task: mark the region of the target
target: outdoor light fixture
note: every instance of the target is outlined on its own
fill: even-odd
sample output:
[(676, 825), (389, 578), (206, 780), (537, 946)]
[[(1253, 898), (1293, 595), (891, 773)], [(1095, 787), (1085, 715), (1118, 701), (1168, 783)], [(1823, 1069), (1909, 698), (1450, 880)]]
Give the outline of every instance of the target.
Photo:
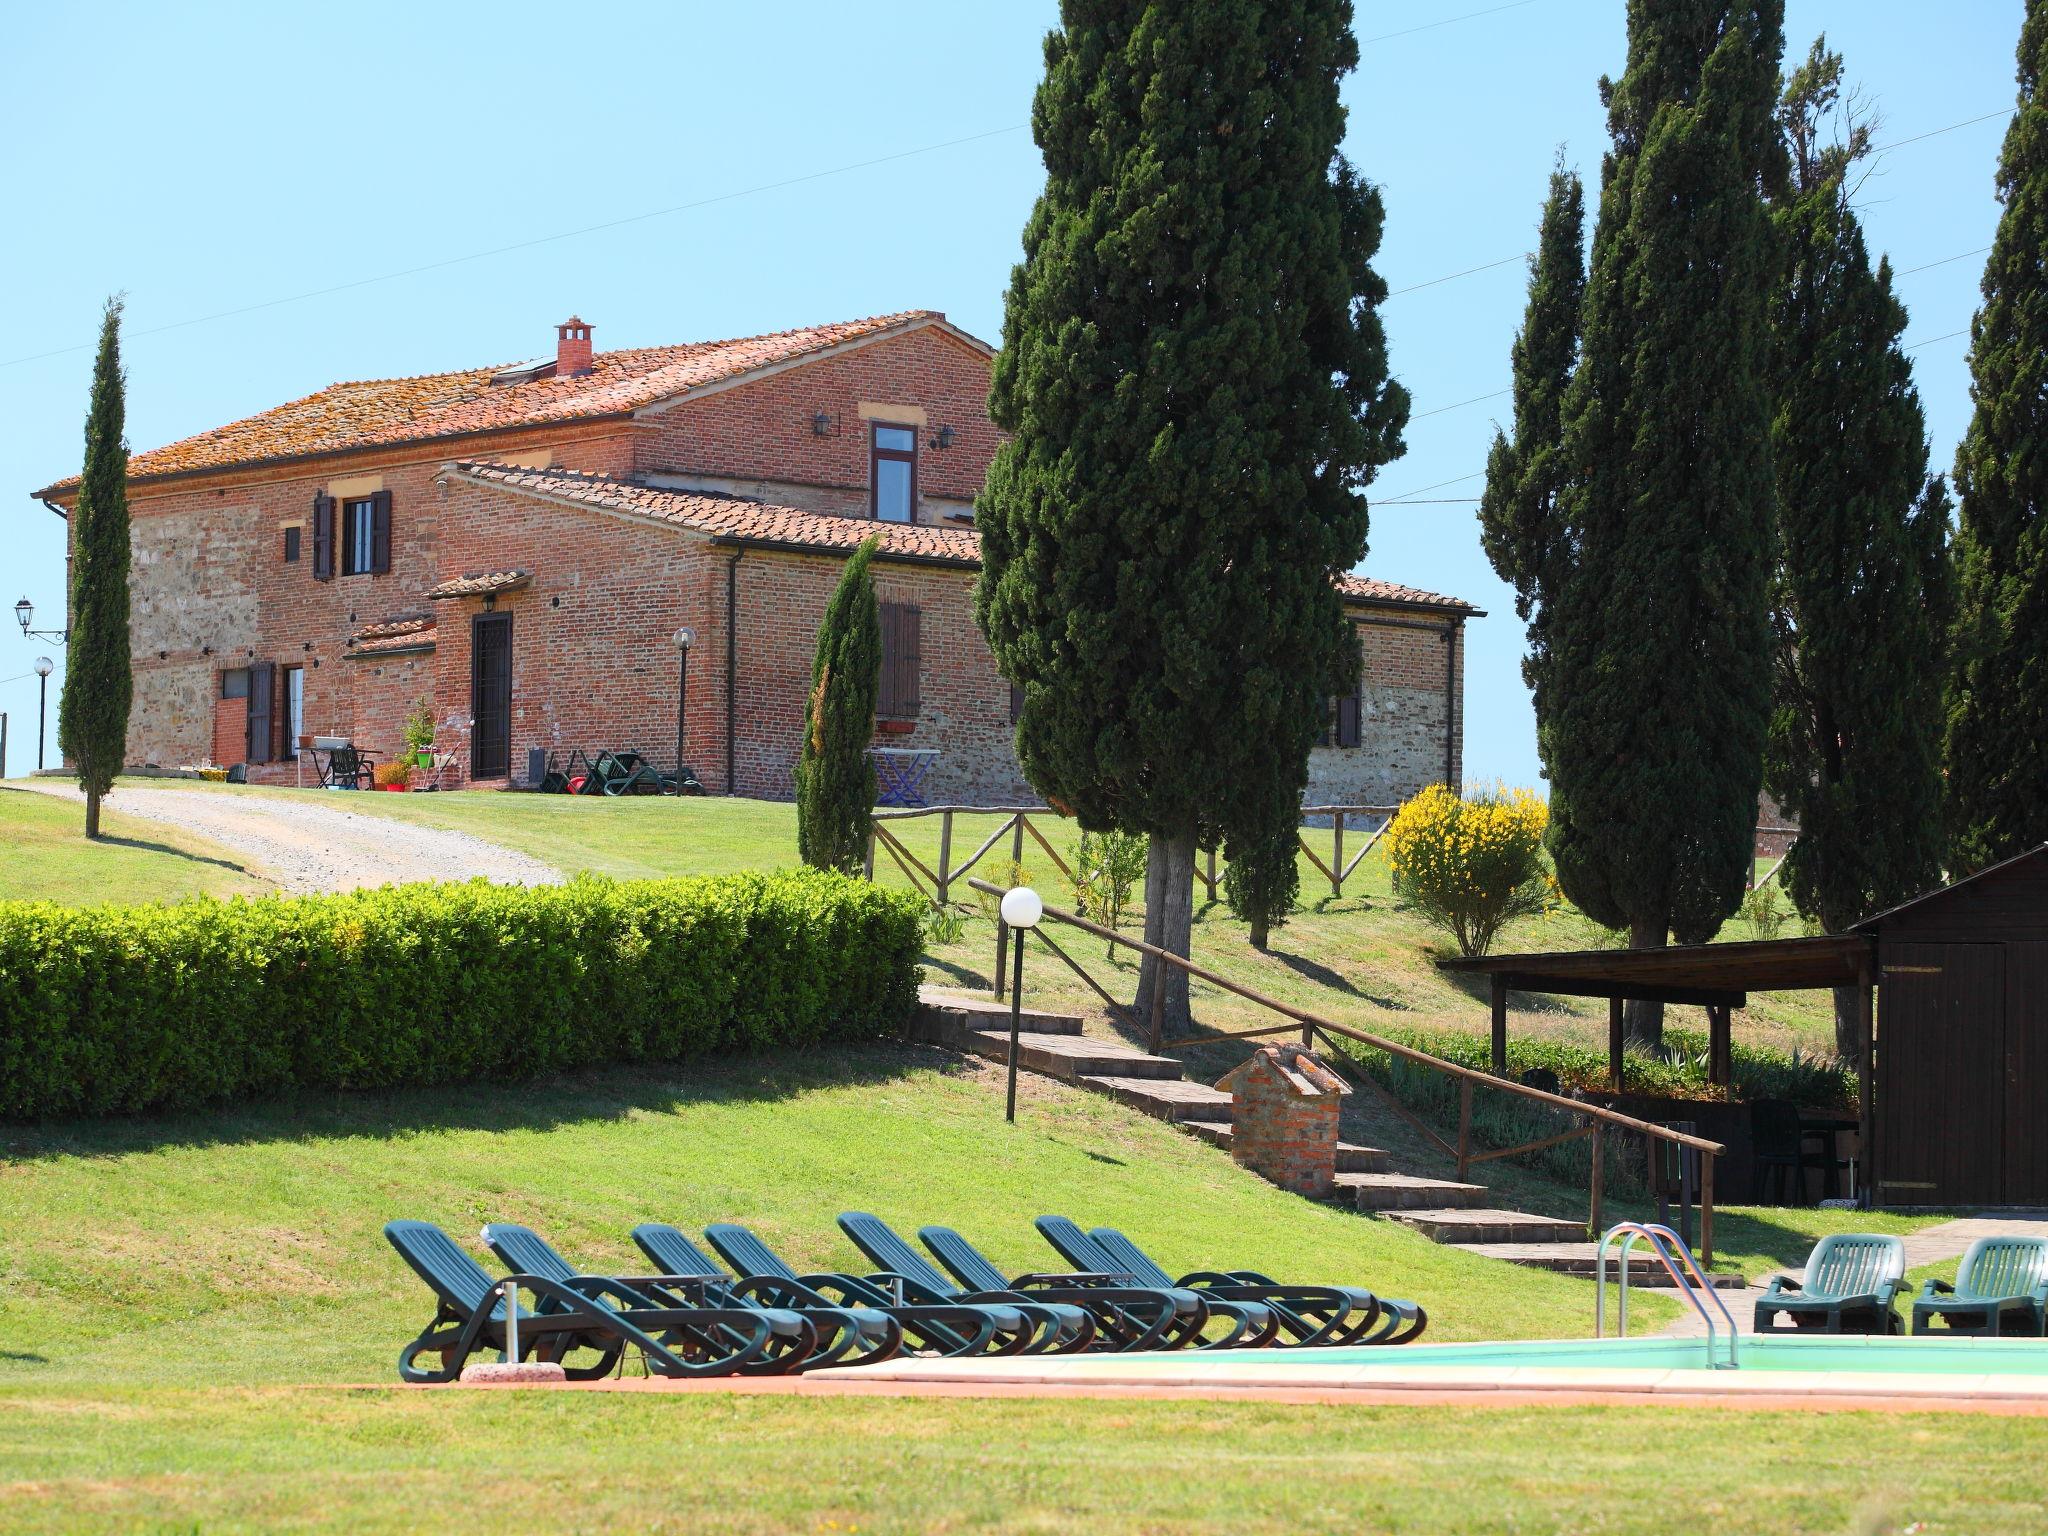
[[(51, 657), (37, 657), (33, 664), (33, 670), (39, 681), (38, 745), (37, 770), (42, 771), (44, 767), (47, 701), (47, 681), (54, 668)], [(17, 617), (29, 607), (26, 598), (17, 607)], [(23, 631), (27, 633), (25, 618)]]
[(28, 632), (33, 616), (33, 606), (29, 599), (24, 596), (15, 605), (15, 615), (24, 633)]
[(685, 747), (686, 735), (687, 670), (689, 653), (696, 639), (695, 629), (686, 625), (678, 628), (673, 634), (672, 640), (678, 652), (679, 660), (678, 700), (676, 733), (677, 793), (681, 794), (686, 771)]
[(956, 429), (949, 425), (944, 425), (938, 428), (934, 441), (934, 446), (939, 449), (949, 449), (953, 444), (957, 436)]
[(52, 674), (54, 667), (52, 659), (48, 657), (38, 657), (32, 665), (36, 676), (45, 679)]
[(60, 644), (68, 644), (69, 634), (68, 629), (63, 631), (39, 631), (31, 627), (35, 609), (30, 600), (24, 595), (14, 606), (14, 614), (25, 638), (41, 638), (55, 641)]
[(825, 411), (818, 411), (811, 419), (812, 430), (816, 437), (825, 437), (829, 435), (831, 426), (831, 418)]
[(1007, 1065), (1007, 1092), (1006, 1121), (1014, 1122), (1021, 1017), (1022, 973), (1025, 931), (1039, 925), (1044, 909), (1042, 898), (1031, 887), (1019, 885), (1007, 891), (1001, 899), (999, 910), (1002, 923), (1015, 933), (1012, 968), (1010, 1036)]

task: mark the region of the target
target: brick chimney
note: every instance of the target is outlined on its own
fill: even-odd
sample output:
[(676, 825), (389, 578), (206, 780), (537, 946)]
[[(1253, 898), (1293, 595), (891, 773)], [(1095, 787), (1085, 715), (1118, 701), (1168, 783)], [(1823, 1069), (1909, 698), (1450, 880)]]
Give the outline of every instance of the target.
[(1312, 1052), (1292, 1044), (1260, 1047), (1249, 1059), (1218, 1082), (1215, 1087), (1232, 1093), (1232, 1159), (1283, 1187), (1313, 1198), (1325, 1198), (1334, 1186), (1341, 1097), (1351, 1089)]
[(557, 378), (591, 374), (593, 370), (591, 334), (590, 325), (574, 315), (558, 325)]

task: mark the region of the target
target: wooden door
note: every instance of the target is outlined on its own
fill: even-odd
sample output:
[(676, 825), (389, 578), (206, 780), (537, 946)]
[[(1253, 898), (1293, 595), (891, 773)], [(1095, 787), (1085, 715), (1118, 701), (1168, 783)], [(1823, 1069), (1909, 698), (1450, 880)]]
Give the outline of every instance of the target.
[(1883, 947), (1874, 1113), (1879, 1160), (1879, 1202), (1894, 1207), (2004, 1203), (2006, 1092), (2004, 946), (1995, 944), (1886, 942)]
[(2032, 941), (2005, 944), (2003, 1205), (2048, 1207), (2048, 942)]
[(509, 776), (510, 750), (511, 644), (512, 615), (505, 613), (476, 615), (472, 625), (472, 777), (482, 780)]

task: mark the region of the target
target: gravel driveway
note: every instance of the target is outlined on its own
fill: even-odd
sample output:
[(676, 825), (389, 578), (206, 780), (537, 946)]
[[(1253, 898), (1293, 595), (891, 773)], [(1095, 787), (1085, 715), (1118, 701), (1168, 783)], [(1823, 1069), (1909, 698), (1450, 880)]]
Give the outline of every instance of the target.
[[(330, 802), (349, 798), (338, 794), (287, 800), (222, 791), (144, 787), (123, 783), (104, 800), (107, 807), (121, 814), (177, 827), (232, 849), (256, 873), (288, 894), (306, 894), (425, 880), (465, 880), (480, 875), (494, 882), (528, 885), (558, 883), (564, 875), (541, 861), (462, 832), (422, 827), (382, 816), (356, 813)], [(73, 784), (39, 779), (21, 786), (74, 801), (84, 798)]]

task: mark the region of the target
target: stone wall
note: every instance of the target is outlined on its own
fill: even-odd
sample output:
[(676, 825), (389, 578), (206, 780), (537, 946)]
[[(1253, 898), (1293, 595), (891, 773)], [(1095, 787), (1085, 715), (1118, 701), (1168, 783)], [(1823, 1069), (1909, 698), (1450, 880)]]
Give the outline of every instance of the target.
[[(1358, 626), (1363, 664), (1360, 686), (1360, 741), (1358, 747), (1318, 747), (1311, 751), (1305, 803), (1331, 805), (1396, 805), (1429, 784), (1445, 782), (1446, 760), (1447, 666), (1456, 666), (1455, 709), (1451, 718), (1450, 783), (1462, 781), (1464, 626), (1452, 619), (1396, 617), (1398, 610), (1374, 614)], [(1447, 662), (1446, 634), (1452, 651)]]

